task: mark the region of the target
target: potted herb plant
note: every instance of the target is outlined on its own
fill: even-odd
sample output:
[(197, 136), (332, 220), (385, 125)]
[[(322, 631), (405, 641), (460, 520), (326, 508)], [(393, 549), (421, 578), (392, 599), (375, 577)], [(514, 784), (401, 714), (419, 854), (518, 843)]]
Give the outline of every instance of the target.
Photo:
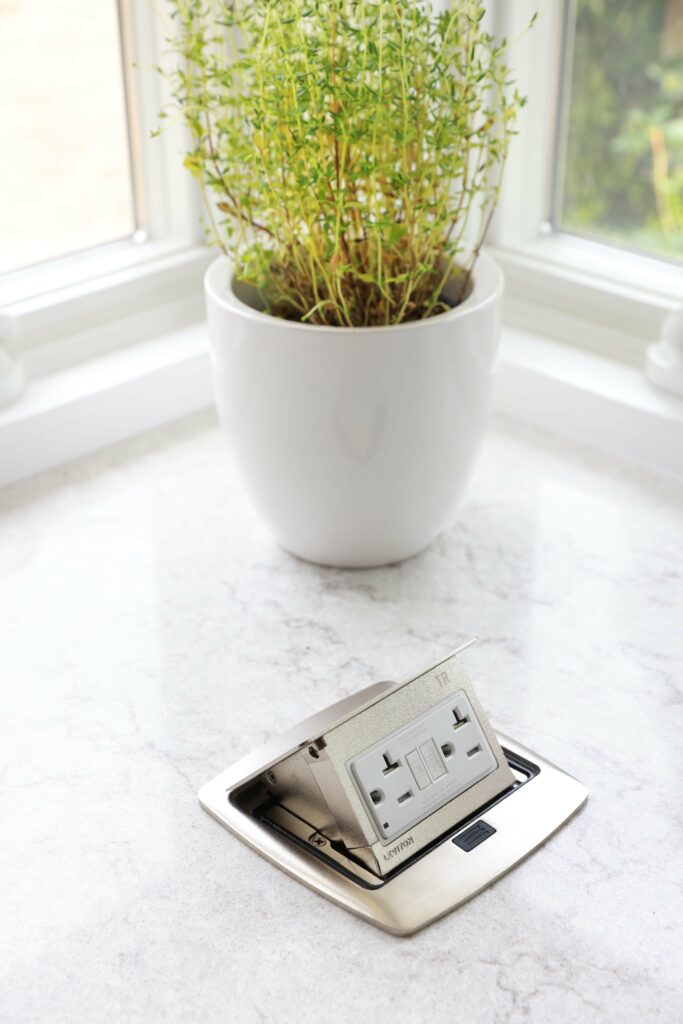
[(217, 404), (244, 485), (281, 546), (306, 560), (346, 567), (375, 566), (406, 558), (427, 546), (449, 521), (464, 488), (484, 434), (499, 333), (502, 275), (492, 259), (480, 251), (499, 194), (500, 176), (522, 98), (510, 86), (505, 43), (497, 44), (484, 27), (484, 4), (466, 0), (436, 14), (426, 0), (177, 0), (171, 5), (179, 29), (172, 45), (180, 60), (171, 74), (176, 102), (192, 141), (184, 163), (199, 181), (206, 202), (209, 234), (223, 252), (209, 269), (205, 283)]

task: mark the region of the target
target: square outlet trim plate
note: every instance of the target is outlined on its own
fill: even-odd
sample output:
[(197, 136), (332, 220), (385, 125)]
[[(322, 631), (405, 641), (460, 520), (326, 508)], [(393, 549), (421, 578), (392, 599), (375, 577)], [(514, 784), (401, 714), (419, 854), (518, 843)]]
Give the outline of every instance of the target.
[(460, 690), (439, 705), (383, 739), (347, 763), (359, 793), (371, 815), (383, 844), (389, 843), (434, 811), (475, 784), (495, 770), (497, 762), (489, 746), (479, 722), (464, 691)]
[(199, 792), (200, 805), (237, 837), (293, 877), (340, 906), (395, 935), (409, 935), (464, 903), (513, 867), (560, 829), (585, 803), (588, 793), (581, 783), (520, 744), (493, 731), (457, 657), (469, 643), (423, 673), (401, 684), (377, 683), (293, 727), (212, 780)]

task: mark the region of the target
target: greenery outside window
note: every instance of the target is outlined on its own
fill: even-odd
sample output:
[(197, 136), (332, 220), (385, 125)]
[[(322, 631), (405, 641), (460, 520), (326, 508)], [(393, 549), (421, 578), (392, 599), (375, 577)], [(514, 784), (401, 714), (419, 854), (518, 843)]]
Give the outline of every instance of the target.
[(553, 223), (558, 229), (675, 260), (683, 260), (683, 0), (629, 0), (578, 0), (569, 7), (566, 33), (567, 75)]

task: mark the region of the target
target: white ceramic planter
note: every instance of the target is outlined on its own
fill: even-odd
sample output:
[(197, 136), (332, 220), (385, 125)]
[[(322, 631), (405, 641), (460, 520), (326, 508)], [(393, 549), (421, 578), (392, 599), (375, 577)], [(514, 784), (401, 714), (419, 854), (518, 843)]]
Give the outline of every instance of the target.
[(232, 446), (239, 473), (255, 505), (280, 544), (295, 555), (314, 562), (345, 567), (370, 567), (402, 560), (424, 549), (447, 525), (462, 494), (481, 443), (488, 418), (493, 372), (499, 337), (503, 275), (491, 257), (479, 257), (469, 298), (451, 311), (420, 322), (373, 328), (321, 327), (280, 320), (256, 309), (253, 292), (233, 280), (230, 263), (222, 256), (211, 265), (205, 279), (215, 392), (222, 425)]

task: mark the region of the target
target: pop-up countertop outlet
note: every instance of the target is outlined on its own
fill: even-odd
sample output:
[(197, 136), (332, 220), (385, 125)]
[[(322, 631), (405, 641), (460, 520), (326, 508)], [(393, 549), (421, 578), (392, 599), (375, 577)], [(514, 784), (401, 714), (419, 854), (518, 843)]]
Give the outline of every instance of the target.
[(587, 790), (577, 781), (525, 748), (493, 731), (458, 657), (468, 643), (418, 676), (400, 684), (378, 683), (331, 707), (276, 738), (202, 788), (198, 796), (203, 807), (234, 834), (293, 876), (343, 907), (395, 934), (410, 934), (458, 906), (506, 872), (545, 841), (585, 803)]

